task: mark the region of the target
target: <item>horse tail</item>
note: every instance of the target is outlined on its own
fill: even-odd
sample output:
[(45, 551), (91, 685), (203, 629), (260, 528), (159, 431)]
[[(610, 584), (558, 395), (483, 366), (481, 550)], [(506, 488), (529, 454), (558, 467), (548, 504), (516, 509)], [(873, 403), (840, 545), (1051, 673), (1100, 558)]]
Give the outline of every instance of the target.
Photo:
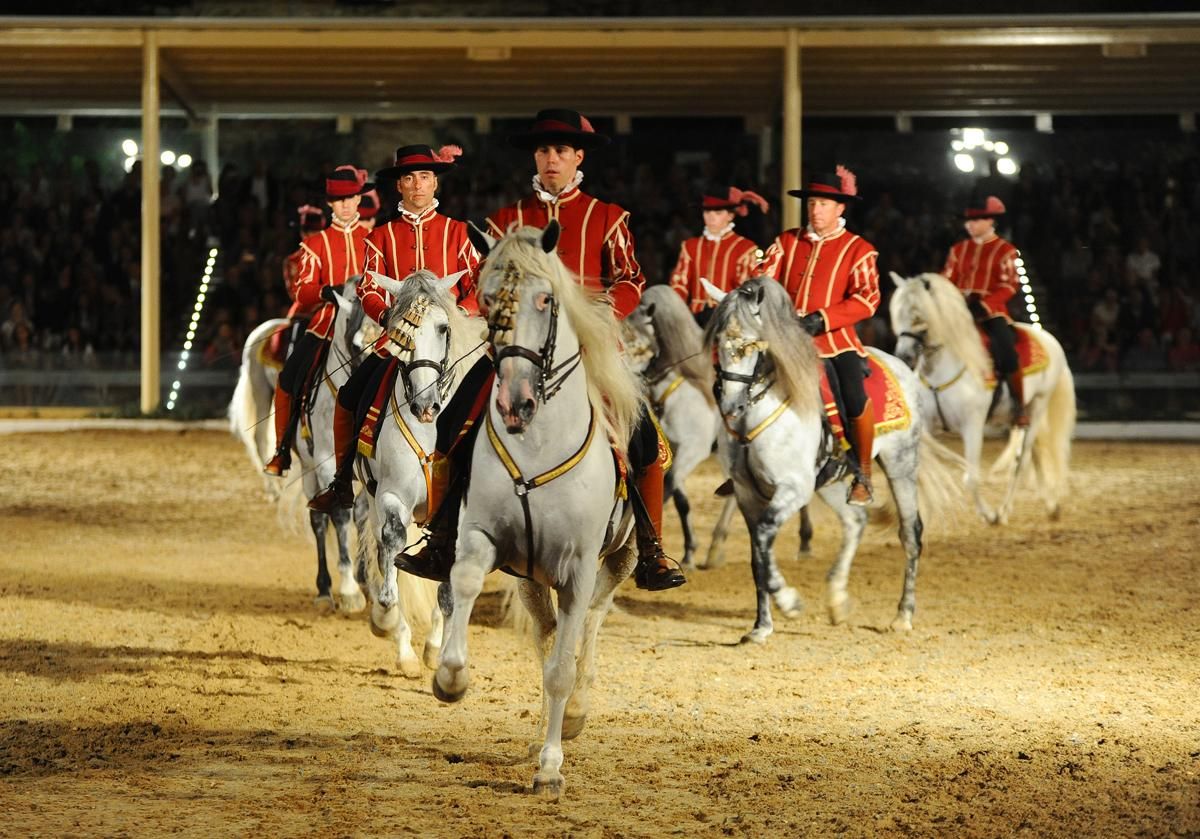
[(257, 362), (245, 352), (235, 389), (226, 412), (230, 427), (230, 432), (243, 444), (252, 463), (259, 471), (264, 467), (263, 453), (259, 451), (255, 433), (258, 422), (269, 422), (270, 404), (262, 405), (260, 396), (252, 380), (256, 372), (253, 367)]
[(1056, 510), (1058, 502), (1065, 492), (1069, 471), (1070, 452), (1076, 421), (1076, 399), (1073, 377), (1068, 367), (1064, 366), (1050, 395), (1044, 420), (1044, 425), (1035, 441), (1032, 455), (1036, 462), (1036, 472), (1042, 476), (1042, 495), (1051, 510)]
[(920, 466), (918, 470), (918, 489), (922, 519), (926, 522), (942, 521), (947, 517), (953, 518), (964, 508), (965, 500), (962, 479), (967, 470), (967, 462), (963, 457), (938, 441), (927, 429), (922, 428), (919, 444)]

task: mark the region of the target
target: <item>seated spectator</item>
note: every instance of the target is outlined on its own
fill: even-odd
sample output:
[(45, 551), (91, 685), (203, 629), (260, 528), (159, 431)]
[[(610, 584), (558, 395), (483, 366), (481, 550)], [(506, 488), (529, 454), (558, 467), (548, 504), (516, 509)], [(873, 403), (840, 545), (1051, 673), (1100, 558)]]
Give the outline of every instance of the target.
[(1166, 358), (1158, 342), (1157, 337), (1152, 329), (1142, 328), (1137, 334), (1136, 343), (1126, 352), (1122, 362), (1122, 369), (1126, 372), (1151, 372), (1166, 370)]
[(1098, 334), (1115, 334), (1121, 311), (1118, 293), (1115, 288), (1110, 287), (1105, 290), (1103, 298), (1093, 305), (1091, 315), (1091, 329)]
[(1156, 286), (1161, 263), (1159, 256), (1151, 250), (1147, 237), (1140, 236), (1134, 251), (1128, 254), (1126, 258), (1126, 269), (1150, 289)]
[(68, 327), (60, 353), (60, 363), (62, 367), (69, 369), (94, 369), (97, 365), (97, 359), (92, 345), (84, 338), (83, 333), (79, 326), (74, 324)]
[(1170, 370), (1182, 372), (1200, 372), (1200, 343), (1195, 340), (1194, 334), (1189, 327), (1184, 327), (1175, 332), (1175, 341), (1167, 356), (1167, 365)]
[(204, 362), (206, 367), (215, 368), (237, 368), (240, 363), (240, 343), (236, 338), (232, 325), (227, 321), (220, 324), (215, 335), (206, 348), (204, 354)]
[(27, 343), (32, 341), (34, 326), (32, 322), (26, 314), (24, 303), (20, 299), (11, 301), (8, 318), (0, 326), (0, 346), (6, 351), (15, 351), (18, 346), (18, 331), (24, 327)]
[(1070, 366), (1077, 372), (1104, 373), (1116, 372), (1118, 368), (1118, 351), (1115, 342), (1111, 340), (1107, 332), (1097, 333), (1094, 331), (1086, 333)]

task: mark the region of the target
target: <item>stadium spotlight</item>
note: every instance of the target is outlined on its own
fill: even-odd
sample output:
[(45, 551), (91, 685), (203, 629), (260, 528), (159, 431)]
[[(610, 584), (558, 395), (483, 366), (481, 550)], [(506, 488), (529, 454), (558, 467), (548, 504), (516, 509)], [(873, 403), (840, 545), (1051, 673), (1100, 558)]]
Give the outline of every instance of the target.
[(128, 173), (130, 173), (136, 161), (136, 157), (130, 156), (125, 159), (124, 164), (124, 170)]
[(951, 142), (952, 150), (956, 152), (962, 152), (965, 148), (965, 144), (960, 140), (955, 140)]
[(161, 151), (160, 159), (163, 165), (170, 166), (174, 164), (176, 160), (176, 155), (174, 151), (168, 149)]
[(1014, 175), (1018, 172), (1018, 167), (1015, 161), (1008, 157), (1002, 157), (996, 161), (996, 169), (1000, 174), (1010, 176)]
[(191, 166), (193, 159), (191, 155), (186, 153), (183, 153), (178, 156), (176, 163), (181, 168), (187, 168)]
[[(193, 311), (177, 366), (181, 377), (187, 366), (196, 334), (200, 317), (206, 300), (208, 287), (219, 252), (218, 248), (210, 248), (203, 275), (200, 280)], [(167, 411), (173, 411), (178, 401), (179, 393), (181, 389), (181, 380), (177, 379), (173, 383), (166, 405)]]
[(975, 163), (974, 159), (970, 154), (964, 153), (959, 153), (954, 156), (954, 162), (957, 168), (964, 173), (968, 173), (974, 171), (975, 167)]
[(127, 157), (135, 157), (140, 152), (137, 143), (132, 139), (125, 139), (121, 145), (121, 149)]
[(1007, 155), (1009, 151), (1009, 147), (1007, 143), (1003, 141), (996, 141), (993, 146), (993, 151), (998, 155), (1002, 156)]
[(983, 145), (985, 141), (985, 133), (983, 128), (964, 128), (962, 131), (962, 139), (964, 144), (967, 149), (971, 149)]

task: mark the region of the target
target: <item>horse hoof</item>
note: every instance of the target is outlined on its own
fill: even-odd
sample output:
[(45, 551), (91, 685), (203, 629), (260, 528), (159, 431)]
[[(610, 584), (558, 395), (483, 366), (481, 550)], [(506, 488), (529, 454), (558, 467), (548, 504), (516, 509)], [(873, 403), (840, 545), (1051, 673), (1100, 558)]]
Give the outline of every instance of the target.
[(313, 599), (313, 604), (318, 613), (322, 615), (326, 615), (331, 614), (336, 611), (336, 605), (332, 597), (327, 594), (321, 594)]
[(422, 657), (425, 667), (435, 671), (440, 664), (440, 646), (426, 642), (423, 649)]
[(788, 587), (779, 591), (775, 596), (775, 604), (785, 618), (792, 619), (799, 617), (803, 611), (803, 604), (797, 590), (791, 587)]
[(398, 607), (384, 608), (377, 604), (373, 604), (370, 613), (371, 632), (378, 637), (388, 637), (393, 634), (399, 624), (400, 613)]
[(461, 700), (466, 692), (466, 687), (457, 692), (449, 692), (445, 690), (440, 686), (436, 673), (432, 680), (432, 691), (434, 695), (439, 701), (449, 704), (455, 703)]
[(587, 718), (587, 713), (576, 716), (564, 716), (562, 727), (562, 739), (568, 740), (573, 739), (579, 735), (583, 730), (585, 726)]
[(749, 644), (756, 644), (760, 645), (765, 644), (771, 632), (758, 629), (754, 629), (742, 636), (739, 643), (744, 645)]
[(911, 617), (903, 615), (898, 615), (890, 624), (889, 629), (893, 632), (912, 632), (912, 624)]
[(356, 590), (349, 594), (341, 597), (338, 604), (338, 611), (348, 615), (357, 614), (363, 611), (366, 606), (366, 599), (361, 591)]
[(1061, 518), (1061, 508), (1057, 503), (1048, 510), (1048, 516), (1051, 521), (1059, 521)]
[(835, 626), (844, 624), (848, 619), (850, 612), (850, 607), (848, 599), (843, 599), (829, 604), (829, 615), (831, 624)]
[(565, 784), (561, 776), (556, 776), (543, 777), (540, 773), (534, 776), (533, 787), (533, 793), (539, 797), (552, 801), (556, 801), (561, 797)]
[(397, 660), (397, 666), (401, 674), (404, 678), (413, 679), (419, 678), (423, 672), (421, 664), (414, 656), (409, 658), (402, 658)]

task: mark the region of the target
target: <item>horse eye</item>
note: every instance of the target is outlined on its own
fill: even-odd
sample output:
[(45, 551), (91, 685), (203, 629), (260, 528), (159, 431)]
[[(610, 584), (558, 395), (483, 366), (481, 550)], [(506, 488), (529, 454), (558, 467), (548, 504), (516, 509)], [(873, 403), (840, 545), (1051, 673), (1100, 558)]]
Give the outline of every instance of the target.
[(535, 304), (539, 311), (543, 311), (550, 306), (553, 300), (553, 296), (548, 293), (540, 293), (536, 299)]
[(444, 335), (449, 333), (449, 324), (439, 324), (437, 328), (437, 334)]

